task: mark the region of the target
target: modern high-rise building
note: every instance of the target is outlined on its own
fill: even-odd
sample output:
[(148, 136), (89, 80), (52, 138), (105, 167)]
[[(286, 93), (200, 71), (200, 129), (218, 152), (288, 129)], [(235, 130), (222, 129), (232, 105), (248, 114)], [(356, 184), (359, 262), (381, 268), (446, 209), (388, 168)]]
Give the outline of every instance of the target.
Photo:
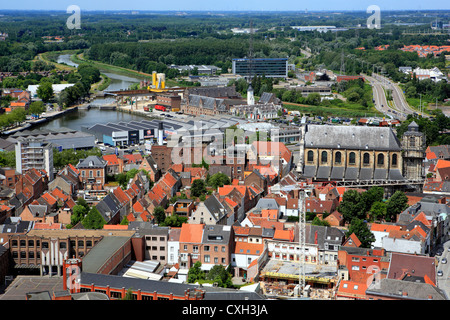
[(32, 168), (40, 170), (46, 170), (50, 182), (51, 180), (52, 182), (54, 173), (53, 170), (53, 149), (52, 144), (41, 140), (37, 140), (32, 138), (18, 138), (15, 149), (16, 159), (16, 171), (21, 174)]
[(261, 58), (249, 59), (245, 58), (243, 59), (232, 59), (232, 73), (236, 75), (240, 75), (244, 77), (249, 78), (255, 76), (263, 76), (273, 78), (288, 78), (288, 58)]

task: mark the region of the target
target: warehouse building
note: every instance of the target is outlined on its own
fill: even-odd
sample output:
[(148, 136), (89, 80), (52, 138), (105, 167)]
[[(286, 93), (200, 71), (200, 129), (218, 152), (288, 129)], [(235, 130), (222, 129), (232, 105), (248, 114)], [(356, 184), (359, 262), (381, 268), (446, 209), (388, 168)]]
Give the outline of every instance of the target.
[[(199, 137), (214, 136), (219, 132), (223, 132), (228, 128), (241, 122), (243, 119), (233, 118), (220, 118), (222, 119), (204, 117), (202, 120), (194, 120), (190, 118), (182, 120), (173, 119), (155, 120), (157, 119), (126, 122), (100, 124), (96, 124), (90, 127), (82, 127), (83, 131), (93, 135), (99, 142), (113, 146), (124, 146), (147, 143), (162, 145), (168, 140), (173, 140), (180, 141), (198, 136)], [(213, 133), (208, 134), (208, 130)]]
[(76, 150), (89, 149), (93, 148), (95, 145), (95, 139), (94, 135), (88, 133), (70, 129), (68, 128), (58, 128), (60, 129), (47, 130), (49, 129), (26, 130), (16, 133), (10, 136), (7, 140), (16, 143), (20, 139), (32, 139), (36, 141), (40, 141), (50, 143), (52, 144), (54, 148), (61, 150), (72, 149)]

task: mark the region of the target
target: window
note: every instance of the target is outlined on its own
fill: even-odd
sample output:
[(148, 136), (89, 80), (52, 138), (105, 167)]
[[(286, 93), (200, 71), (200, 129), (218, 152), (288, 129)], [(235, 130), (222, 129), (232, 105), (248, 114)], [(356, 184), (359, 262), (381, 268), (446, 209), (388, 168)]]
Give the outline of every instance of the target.
[(309, 162), (313, 162), (314, 160), (314, 152), (312, 151), (308, 151), (307, 156), (307, 161)]
[(100, 177), (101, 175), (101, 174), (100, 170), (97, 170), (97, 177)]
[(210, 261), (210, 256), (209, 255), (205, 255), (204, 257), (204, 261), (205, 263), (209, 263)]
[(328, 153), (325, 151), (324, 150), (321, 154), (321, 161), (322, 165), (323, 163), (327, 163), (328, 161)]
[(33, 247), (34, 245), (34, 240), (28, 240), (28, 245), (29, 247)]
[(368, 165), (370, 164), (370, 157), (369, 153), (364, 153), (363, 158), (363, 164), (367, 166)]
[(206, 251), (206, 252), (210, 251), (210, 246), (204, 246), (204, 251)]
[(415, 137), (410, 137), (410, 147), (415, 147), (416, 143), (414, 142), (416, 142)]
[(377, 161), (377, 165), (379, 166), (383, 166), (384, 164), (384, 155), (382, 154), (378, 154)]
[(397, 154), (393, 154), (392, 157), (392, 167), (397, 167), (398, 165), (398, 156)]
[(60, 249), (66, 249), (67, 247), (67, 246), (66, 242), (60, 242), (59, 245)]
[(336, 152), (335, 157), (335, 164), (341, 164), (342, 159), (342, 155), (341, 152)]
[(349, 157), (349, 164), (352, 165), (356, 164), (356, 156), (355, 152), (350, 152)]

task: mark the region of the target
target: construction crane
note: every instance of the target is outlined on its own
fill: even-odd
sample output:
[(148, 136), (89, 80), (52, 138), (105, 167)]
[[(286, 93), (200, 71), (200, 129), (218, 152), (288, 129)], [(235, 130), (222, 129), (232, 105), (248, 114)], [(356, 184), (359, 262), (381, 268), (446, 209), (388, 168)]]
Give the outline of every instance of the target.
[(304, 183), (303, 185), (292, 185), (283, 187), (283, 191), (287, 191), (288, 192), (298, 188), (299, 192), (298, 201), (299, 217), (299, 221), (298, 225), (299, 231), (299, 275), (298, 296), (301, 297), (306, 286), (305, 256), (306, 240), (306, 194), (311, 193), (314, 187), (313, 185)]

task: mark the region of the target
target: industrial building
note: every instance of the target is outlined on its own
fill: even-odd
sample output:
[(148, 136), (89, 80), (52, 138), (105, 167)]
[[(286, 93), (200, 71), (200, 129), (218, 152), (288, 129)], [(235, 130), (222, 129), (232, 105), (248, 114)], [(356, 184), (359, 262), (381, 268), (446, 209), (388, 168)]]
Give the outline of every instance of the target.
[(194, 118), (189, 117), (185, 119), (179, 120), (174, 118), (161, 120), (155, 120), (157, 119), (136, 121), (101, 124), (96, 124), (90, 127), (82, 127), (82, 131), (92, 134), (100, 142), (112, 146), (126, 146), (136, 144), (141, 144), (148, 142), (161, 145), (165, 143), (165, 140), (170, 140), (169, 137), (184, 140), (189, 137), (201, 136), (204, 138), (208, 136), (208, 130), (217, 135), (218, 132), (222, 132), (226, 129), (243, 121), (242, 119), (234, 118), (222, 118), (218, 119), (205, 117), (200, 120), (194, 120)]
[(74, 149), (74, 150), (89, 149), (95, 147), (95, 139), (94, 135), (87, 133), (74, 130), (67, 128), (58, 128), (60, 129), (47, 130), (49, 129), (26, 130), (12, 134), (7, 140), (11, 142), (16, 143), (18, 139), (32, 139), (40, 141), (44, 141), (48, 143), (52, 143), (53, 147), (59, 150)]

